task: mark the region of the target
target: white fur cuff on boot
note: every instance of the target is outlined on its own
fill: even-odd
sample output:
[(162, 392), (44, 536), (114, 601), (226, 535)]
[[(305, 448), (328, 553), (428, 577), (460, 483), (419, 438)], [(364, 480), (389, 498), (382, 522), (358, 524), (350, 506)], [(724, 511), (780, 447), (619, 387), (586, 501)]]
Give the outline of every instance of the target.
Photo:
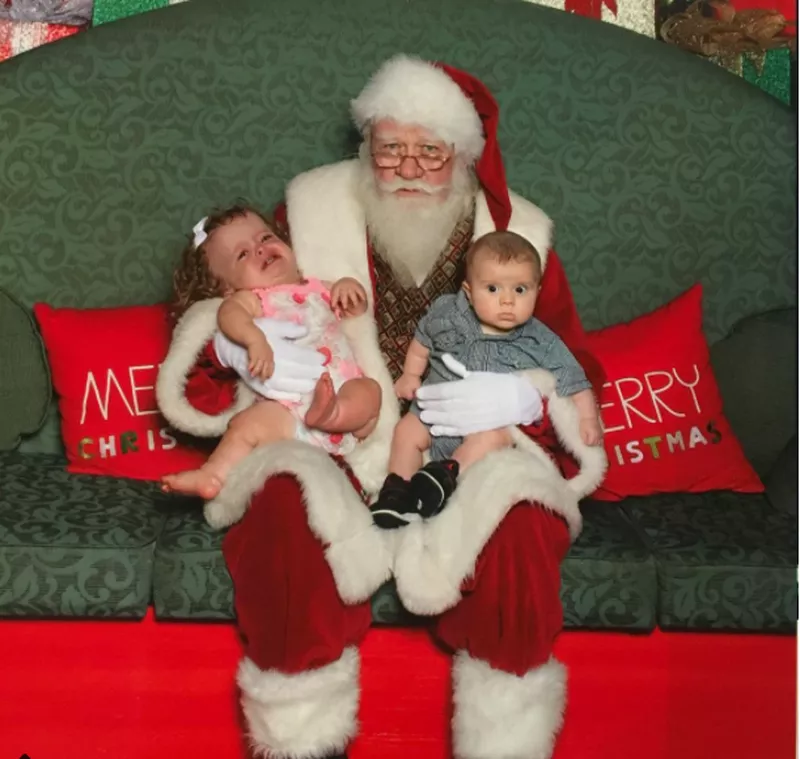
[(458, 652), (453, 661), (453, 740), (454, 754), (457, 759), (549, 759), (552, 754), (556, 736), (562, 725), (566, 694), (566, 668), (554, 659), (520, 677), (493, 668), (485, 662), (471, 658), (466, 652)]
[(248, 733), (255, 756), (273, 759), (316, 759), (343, 751), (358, 731), (357, 714), (359, 699), (359, 655), (356, 648), (347, 648), (337, 661), (321, 668), (292, 675), (284, 674), (275, 670), (262, 671), (249, 659), (241, 660), (237, 680), (242, 692), (242, 705), (247, 724)]

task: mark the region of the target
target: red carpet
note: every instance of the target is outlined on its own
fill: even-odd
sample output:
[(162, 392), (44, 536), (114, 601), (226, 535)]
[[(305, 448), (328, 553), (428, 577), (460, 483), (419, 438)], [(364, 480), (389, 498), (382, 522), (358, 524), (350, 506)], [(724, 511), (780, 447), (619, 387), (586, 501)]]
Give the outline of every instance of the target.
[[(169, 757), (240, 759), (245, 756), (239, 736), (233, 675), (240, 652), (232, 625), (156, 623), (150, 616), (143, 623), (0, 621), (0, 759), (16, 759), (26, 752), (31, 759), (158, 759)], [(556, 653), (570, 667), (570, 699), (565, 727), (554, 759), (790, 759), (795, 756), (796, 638), (775, 636), (654, 633), (648, 636), (575, 632), (562, 635)], [(362, 735), (351, 751), (352, 759), (448, 759), (449, 659), (433, 647), (424, 631), (372, 629), (363, 646)]]

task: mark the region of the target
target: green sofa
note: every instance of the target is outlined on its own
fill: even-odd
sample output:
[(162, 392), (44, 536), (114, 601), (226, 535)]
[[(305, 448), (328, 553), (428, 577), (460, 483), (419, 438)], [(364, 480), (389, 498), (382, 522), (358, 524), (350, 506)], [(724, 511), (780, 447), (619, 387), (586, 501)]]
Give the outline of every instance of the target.
[[(618, 504), (584, 503), (585, 528), (562, 567), (566, 627), (647, 632), (654, 629), (792, 632), (797, 619), (796, 472), (796, 139), (793, 114), (769, 96), (708, 62), (612, 26), (521, 2), (480, 0), (378, 1), (252, 0), (196, 1), (114, 23), (12, 59), (0, 66), (0, 289), (0, 379), (0, 616), (45, 618), (141, 618), (152, 603), (157, 619), (231, 620), (233, 591), (220, 551), (221, 535), (206, 526), (198, 503), (164, 496), (155, 484), (66, 474), (45, 357), (29, 308), (39, 300), (58, 306), (95, 307), (159, 302), (168, 296), (171, 269), (185, 234), (207, 208), (242, 197), (265, 207), (279, 200), (286, 181), (302, 170), (351, 154), (356, 143), (347, 116), (348, 103), (380, 61), (398, 50), (446, 60), (483, 78), (502, 105), (500, 136), (511, 186), (543, 207), (555, 219), (559, 251), (588, 329), (629, 319), (667, 301), (697, 281), (704, 283), (706, 327), (729, 418), (769, 491), (764, 496), (715, 493), (630, 499)], [(388, 585), (375, 595), (375, 623), (414, 624)]]

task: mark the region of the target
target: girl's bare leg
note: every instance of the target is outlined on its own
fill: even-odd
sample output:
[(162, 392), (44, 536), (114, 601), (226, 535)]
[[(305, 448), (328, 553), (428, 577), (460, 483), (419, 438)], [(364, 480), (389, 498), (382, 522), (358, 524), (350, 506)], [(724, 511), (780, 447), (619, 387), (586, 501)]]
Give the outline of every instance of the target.
[(372, 379), (363, 377), (346, 381), (336, 393), (330, 375), (326, 371), (316, 385), (312, 402), (305, 416), (305, 423), (310, 428), (332, 433), (352, 433), (359, 439), (366, 437), (374, 428), (378, 418), (381, 402), (381, 389), (378, 383)]
[(162, 480), (162, 489), (166, 492), (174, 491), (199, 496), (207, 500), (216, 497), (232, 468), (257, 446), (293, 438), (295, 433), (295, 421), (289, 410), (273, 400), (258, 401), (232, 418), (218, 446), (200, 469), (165, 476)]

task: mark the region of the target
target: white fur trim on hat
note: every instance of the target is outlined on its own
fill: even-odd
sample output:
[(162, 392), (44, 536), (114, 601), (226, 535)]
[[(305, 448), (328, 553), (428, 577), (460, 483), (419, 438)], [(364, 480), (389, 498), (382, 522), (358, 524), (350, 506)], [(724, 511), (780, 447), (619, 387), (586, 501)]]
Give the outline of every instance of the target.
[(471, 100), (445, 71), (426, 61), (400, 54), (386, 61), (373, 76), (356, 99), (351, 102), (352, 115), (357, 126), (363, 133), (370, 123), (387, 118), (401, 123), (419, 125), (431, 131), (442, 140), (455, 146), (456, 151), (471, 162), (480, 157), (485, 142), (481, 120)]

